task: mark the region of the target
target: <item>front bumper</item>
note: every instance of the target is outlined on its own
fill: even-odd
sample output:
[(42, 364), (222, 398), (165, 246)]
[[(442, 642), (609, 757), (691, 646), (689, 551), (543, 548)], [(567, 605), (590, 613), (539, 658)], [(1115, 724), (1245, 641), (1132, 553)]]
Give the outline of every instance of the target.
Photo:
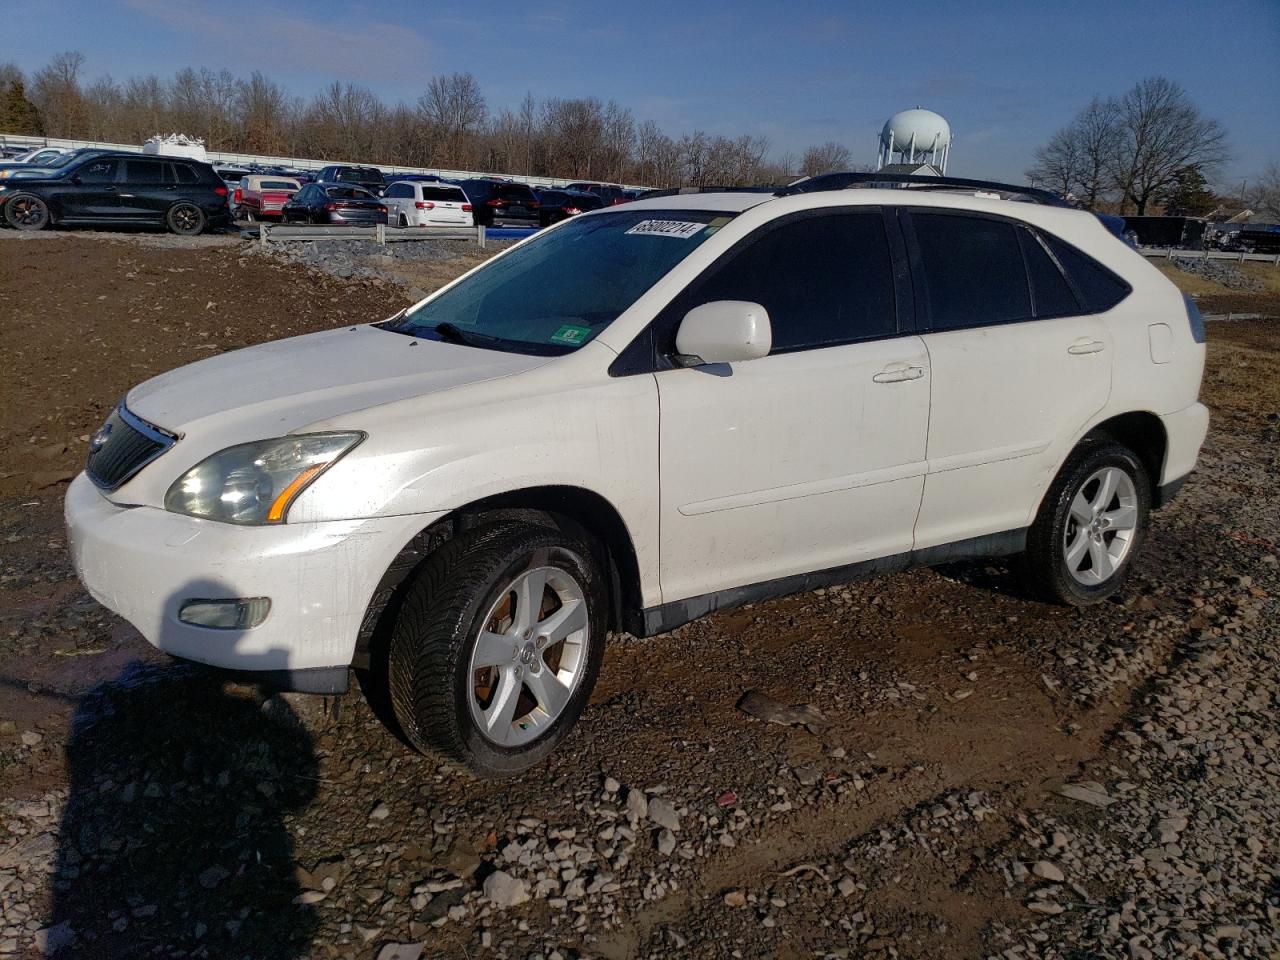
[[(277, 684), (308, 690), (307, 676), (313, 679), (311, 692), (327, 692), (335, 671), (350, 666), (363, 616), (381, 578), (401, 548), (439, 514), (260, 526), (240, 526), (184, 516), (153, 507), (121, 507), (104, 498), (82, 472), (71, 484), (65, 500), (65, 514), (74, 567), (93, 598), (132, 623), (154, 647), (179, 657), (238, 672), (250, 672)], [(272, 607), (264, 622), (250, 629), (215, 629), (187, 624), (177, 619), (180, 606), (187, 599), (230, 599), (268, 596)]]

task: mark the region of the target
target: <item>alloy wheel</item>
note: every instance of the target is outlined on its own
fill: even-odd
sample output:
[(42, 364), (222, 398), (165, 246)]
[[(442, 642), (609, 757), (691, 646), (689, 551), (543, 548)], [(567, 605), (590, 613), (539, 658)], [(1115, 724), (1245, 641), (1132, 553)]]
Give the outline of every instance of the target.
[(502, 747), (519, 747), (541, 736), (561, 715), (585, 672), (589, 625), (585, 590), (573, 576), (559, 567), (537, 566), (518, 575), (504, 589), (487, 614), (473, 646), (470, 661), (470, 710), (478, 729), (490, 741)]
[(1088, 476), (1075, 493), (1068, 512), (1063, 537), (1064, 557), (1068, 572), (1079, 583), (1086, 586), (1096, 586), (1108, 580), (1125, 562), (1134, 544), (1139, 514), (1137, 495), (1131, 475), (1114, 465), (1101, 468)]

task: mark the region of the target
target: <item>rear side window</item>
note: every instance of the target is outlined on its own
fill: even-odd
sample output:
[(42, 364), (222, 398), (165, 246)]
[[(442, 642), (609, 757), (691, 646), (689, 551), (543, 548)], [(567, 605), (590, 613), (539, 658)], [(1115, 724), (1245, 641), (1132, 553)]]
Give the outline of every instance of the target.
[(1076, 298), (1058, 266), (1046, 251), (1042, 244), (1030, 230), (1020, 229), (1019, 233), (1032, 290), (1036, 318), (1048, 318), (1078, 315), (1081, 311)]
[(385, 196), (390, 199), (409, 198), (413, 196), (413, 187), (407, 184), (401, 183), (393, 185), (387, 189)]
[(912, 212), (911, 216), (924, 270), (924, 284), (931, 326), (935, 331), (960, 329), (1030, 319), (1032, 315), (1029, 289), (1016, 227), (1009, 222), (969, 216)]
[(1071, 245), (1051, 235), (1045, 234), (1045, 240), (1083, 301), (1085, 310), (1090, 313), (1100, 313), (1109, 310), (1126, 297), (1132, 291), (1128, 284), (1109, 270)]
[(186, 164), (176, 163), (171, 165), (178, 183), (187, 184), (193, 184), (199, 182), (199, 178), (195, 170)]
[(719, 300), (742, 300), (760, 303), (769, 313), (773, 340), (772, 353), (784, 353), (894, 335), (897, 331), (891, 254), (880, 213), (867, 211), (805, 216), (771, 228), (710, 271), (695, 287), (692, 298), (680, 305), (680, 315), (701, 304)]
[(126, 173), (125, 182), (132, 184), (157, 184), (165, 181), (165, 169), (166, 164), (162, 161), (146, 160), (131, 160), (126, 162)]

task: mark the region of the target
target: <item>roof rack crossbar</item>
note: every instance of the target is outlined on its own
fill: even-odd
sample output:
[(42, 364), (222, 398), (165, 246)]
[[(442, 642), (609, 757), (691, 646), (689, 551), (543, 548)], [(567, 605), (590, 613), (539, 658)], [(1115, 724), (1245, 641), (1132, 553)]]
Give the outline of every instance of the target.
[(1007, 194), (1040, 204), (1062, 207), (1072, 207), (1069, 202), (1050, 191), (1034, 187), (955, 177), (877, 172), (839, 172), (801, 179), (774, 192), (779, 197), (812, 192), (841, 190), (853, 187), (866, 187), (881, 184), (901, 185), (935, 190), (961, 188)]

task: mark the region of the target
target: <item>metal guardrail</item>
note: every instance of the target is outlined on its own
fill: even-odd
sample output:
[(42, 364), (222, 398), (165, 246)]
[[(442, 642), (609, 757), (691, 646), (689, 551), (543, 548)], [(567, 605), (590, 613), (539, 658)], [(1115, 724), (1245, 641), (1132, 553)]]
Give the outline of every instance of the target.
[[(367, 161), (319, 160), (307, 158), (255, 155), (206, 150), (208, 162), (226, 166), (246, 166), (252, 164), (264, 166), (281, 166), (304, 170), (318, 170), (331, 165), (376, 166), (386, 174), (431, 174), (447, 179), (466, 179), (484, 177), (499, 177), (537, 187), (562, 188), (572, 182), (582, 182), (590, 178), (571, 179), (517, 175), (493, 172), (414, 167), (371, 163)], [(29, 150), (44, 147), (57, 147), (67, 149), (89, 148), (119, 151), (142, 152), (139, 145), (0, 133), (0, 145), (22, 146)], [(625, 189), (645, 190), (646, 186), (622, 184)]]
[(1261, 262), (1280, 266), (1280, 254), (1263, 254), (1225, 251), (1193, 250), (1174, 248), (1139, 247), (1138, 251), (1147, 258), (1182, 259), (1201, 259), (1222, 260), (1238, 262)]
[[(257, 227), (259, 243), (264, 246), (274, 242), (291, 241), (351, 240), (372, 240), (379, 245), (394, 242), (421, 240), (452, 240), (475, 241), (482, 250), (486, 245), (486, 227), (482, 225), (471, 227), (421, 227), (399, 228), (376, 224), (371, 227), (347, 226), (278, 224), (262, 223)], [(251, 236), (251, 231), (243, 231)]]

